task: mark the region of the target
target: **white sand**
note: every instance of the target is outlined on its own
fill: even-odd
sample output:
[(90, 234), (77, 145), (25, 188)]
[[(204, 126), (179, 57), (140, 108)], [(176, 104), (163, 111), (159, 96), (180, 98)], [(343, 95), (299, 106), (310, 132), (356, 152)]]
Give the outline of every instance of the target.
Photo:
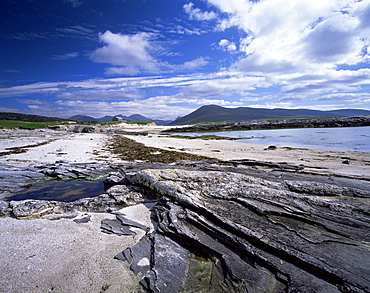
[(51, 141), (47, 144), (36, 147), (27, 148), (27, 152), (23, 153), (0, 156), (0, 163), (17, 166), (27, 166), (32, 163), (39, 164), (55, 163), (56, 161), (63, 160), (69, 161), (73, 163), (82, 163), (108, 161), (112, 160), (112, 157), (104, 149), (106, 142), (107, 135), (103, 133), (68, 133), (55, 131), (47, 138), (41, 137), (37, 139), (37, 133), (31, 133), (35, 136), (29, 137), (22, 132), (10, 139), (4, 139), (0, 140), (0, 152), (5, 152), (7, 148), (11, 147), (32, 145), (46, 141)]
[[(114, 256), (137, 242), (146, 233), (140, 229), (132, 228), (138, 235), (134, 236), (121, 236), (102, 233), (100, 229), (101, 219), (114, 218), (114, 215), (91, 213), (91, 222), (78, 224), (71, 219), (49, 220), (45, 219), (27, 220), (17, 220), (9, 217), (0, 219), (0, 233), (1, 237), (0, 254), (0, 292), (18, 293), (31, 292), (37, 293), (54, 292), (84, 293), (101, 292), (104, 286), (109, 288), (104, 292), (138, 292), (138, 283), (141, 278), (132, 273), (127, 262), (116, 260)], [(128, 218), (146, 225), (150, 224), (153, 230), (150, 220), (150, 210), (144, 205), (138, 205), (120, 210)]]
[[(279, 147), (275, 150), (265, 150), (269, 145), (261, 145), (238, 142), (230, 140), (211, 140), (189, 139), (182, 139), (166, 137), (153, 134), (148, 136), (136, 136), (131, 138), (148, 146), (161, 148), (171, 150), (183, 151), (195, 154), (216, 158), (222, 160), (229, 160), (246, 159), (267, 162), (279, 163), (283, 162), (296, 165), (304, 165), (308, 171), (333, 173), (341, 175), (357, 176), (370, 178), (370, 153), (333, 151), (324, 150), (302, 149), (287, 149)], [(342, 163), (349, 158), (350, 164), (344, 164)], [(325, 169), (316, 169), (318, 168), (327, 168)]]

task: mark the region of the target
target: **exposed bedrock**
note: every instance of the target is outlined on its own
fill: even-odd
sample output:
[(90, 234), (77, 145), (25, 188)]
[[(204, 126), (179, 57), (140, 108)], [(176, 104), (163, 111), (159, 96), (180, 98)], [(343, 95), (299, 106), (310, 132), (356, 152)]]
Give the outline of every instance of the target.
[[(157, 234), (151, 235), (152, 247), (151, 268), (142, 281), (148, 292), (170, 292), (198, 290), (209, 292), (370, 292), (370, 243), (369, 191), (344, 188), (323, 183), (319, 185), (306, 181), (292, 183), (288, 181), (276, 182), (236, 173), (212, 171), (188, 171), (177, 169), (173, 170), (145, 170), (125, 176), (130, 183), (148, 189), (162, 198), (154, 209), (154, 217), (157, 224)], [(168, 266), (162, 264), (170, 264), (172, 273), (175, 269), (176, 281), (170, 284), (176, 288), (167, 289), (168, 283), (175, 279), (168, 272)], [(181, 249), (188, 251), (188, 255), (184, 254)], [(201, 283), (199, 279), (207, 279)], [(194, 275), (198, 271), (198, 278)]]
[[(4, 174), (0, 181), (0, 190), (11, 193), (12, 179), (22, 178), (21, 174), (28, 174), (27, 181), (47, 177), (65, 178), (75, 174), (76, 178), (93, 178), (107, 174), (105, 191), (100, 195), (71, 202), (63, 202), (40, 200), (10, 201), (0, 201), (0, 213), (22, 218), (72, 216), (78, 211), (115, 211), (124, 206), (146, 202), (158, 202), (151, 210), (155, 229), (134, 246), (123, 251), (117, 258), (128, 261), (134, 273), (143, 273), (142, 286), (148, 292), (330, 292), (370, 292), (370, 196), (369, 181), (363, 180), (303, 174), (275, 166), (271, 169), (265, 169), (254, 166), (238, 166), (204, 161), (200, 162), (183, 162), (179, 165), (136, 163), (118, 165), (110, 164), (89, 164), (83, 165), (63, 163), (19, 169), (2, 166)], [(102, 227), (105, 233), (131, 234), (129, 226), (139, 227), (137, 223), (133, 223), (117, 214), (117, 219), (102, 222)]]

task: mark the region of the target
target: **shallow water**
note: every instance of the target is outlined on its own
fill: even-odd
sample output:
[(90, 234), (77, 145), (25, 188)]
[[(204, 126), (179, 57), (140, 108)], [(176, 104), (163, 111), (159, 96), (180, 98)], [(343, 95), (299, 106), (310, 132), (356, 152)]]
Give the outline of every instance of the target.
[(103, 193), (104, 193), (104, 178), (97, 180), (50, 180), (38, 182), (20, 192), (17, 193), (6, 199), (9, 200), (23, 200), (27, 199), (48, 200), (53, 200), (65, 202), (69, 202), (88, 197), (95, 197)]
[(212, 132), (192, 133), (176, 133), (176, 134), (192, 136), (199, 136), (209, 134), (235, 138), (239, 138), (239, 142), (268, 145), (274, 145), (282, 147), (288, 147), (333, 150), (342, 151), (353, 151), (370, 152), (370, 126), (364, 127), (349, 127), (327, 128), (309, 128), (287, 129), (257, 130), (235, 131)]

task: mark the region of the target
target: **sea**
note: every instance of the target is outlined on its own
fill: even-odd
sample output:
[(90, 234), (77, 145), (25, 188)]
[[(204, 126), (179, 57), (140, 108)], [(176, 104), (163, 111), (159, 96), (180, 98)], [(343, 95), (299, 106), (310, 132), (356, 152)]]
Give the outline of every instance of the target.
[(340, 151), (349, 151), (370, 152), (370, 126), (366, 126), (364, 127), (348, 127), (326, 128), (305, 128), (283, 129), (257, 130), (233, 131), (208, 132), (194, 133), (175, 133), (181, 135), (193, 136), (210, 135), (215, 135), (233, 138), (237, 138), (239, 142), (267, 145), (273, 145), (283, 147), (318, 149)]

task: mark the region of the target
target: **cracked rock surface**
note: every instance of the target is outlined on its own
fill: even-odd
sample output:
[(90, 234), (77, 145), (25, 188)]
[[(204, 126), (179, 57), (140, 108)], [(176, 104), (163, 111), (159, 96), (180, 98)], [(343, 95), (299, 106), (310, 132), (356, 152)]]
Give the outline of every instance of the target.
[[(158, 229), (151, 236), (152, 246), (151, 267), (144, 277), (142, 283), (148, 292), (174, 292), (190, 290), (212, 292), (370, 292), (370, 237), (369, 190), (349, 188), (331, 184), (308, 181), (274, 181), (231, 172), (209, 171), (193, 171), (177, 169), (167, 170), (158, 170), (150, 169), (129, 174), (125, 176), (129, 183), (149, 190), (157, 194), (161, 201), (154, 207), (154, 217)], [(169, 280), (173, 280), (169, 288), (168, 284)]]
[[(0, 202), (1, 211), (19, 218), (26, 218), (73, 215), (76, 211), (115, 211), (124, 206), (147, 202), (157, 202), (152, 211), (153, 231), (146, 230), (145, 236), (131, 248), (122, 247), (122, 252), (115, 257), (128, 262), (133, 272), (142, 275), (141, 285), (146, 292), (325, 292), (370, 292), (370, 190), (368, 181), (317, 175), (300, 174), (298, 170), (282, 168), (269, 169), (252, 166), (237, 166), (235, 162), (229, 165), (215, 162), (197, 161), (169, 165), (163, 164), (134, 163), (123, 165), (106, 164), (81, 166), (65, 163), (21, 169), (3, 170), (14, 172), (16, 178), (22, 172), (30, 175), (27, 180), (41, 176), (69, 177), (71, 173), (77, 176), (92, 177), (107, 175), (105, 192), (96, 197), (67, 202), (33, 200)], [(116, 219), (102, 220), (102, 227), (105, 232), (122, 235), (131, 234), (130, 226), (144, 230), (147, 226), (128, 221), (122, 215), (116, 214)], [(8, 175), (3, 181), (2, 190), (11, 184)]]

